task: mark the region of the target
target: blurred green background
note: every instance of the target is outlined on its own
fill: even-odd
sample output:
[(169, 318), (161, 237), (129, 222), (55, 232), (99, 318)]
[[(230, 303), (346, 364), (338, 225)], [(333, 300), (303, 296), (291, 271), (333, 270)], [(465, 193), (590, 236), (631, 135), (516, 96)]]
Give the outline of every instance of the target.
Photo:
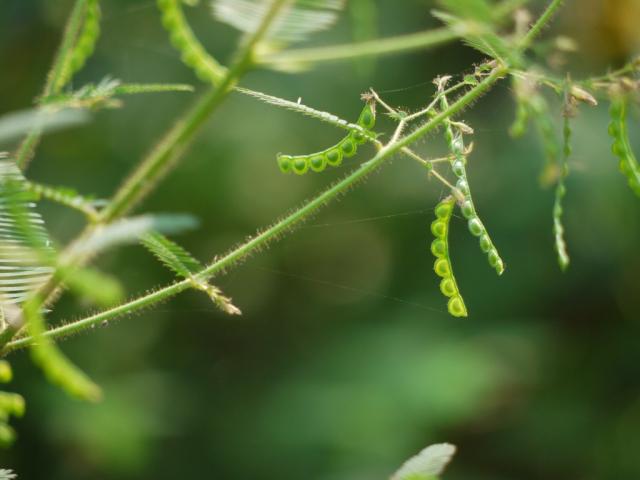
[[(105, 401), (95, 406), (72, 400), (46, 382), (24, 352), (11, 355), (17, 379), (9, 387), (27, 397), (28, 414), (14, 423), (20, 437), (12, 449), (0, 452), (0, 467), (15, 469), (21, 478), (54, 480), (216, 478), (226, 479), (347, 480), (386, 479), (403, 461), (429, 443), (449, 441), (461, 449), (446, 476), (447, 480), (640, 479), (640, 294), (640, 207), (609, 153), (607, 105), (583, 111), (575, 121), (575, 142), (565, 212), (572, 267), (563, 275), (556, 264), (551, 228), (552, 191), (538, 186), (543, 154), (534, 133), (514, 142), (506, 132), (514, 114), (507, 81), (463, 116), (476, 131), (469, 173), (478, 208), (506, 262), (507, 274), (497, 279), (461, 219), (453, 221), (452, 242), (454, 268), (472, 316), (463, 320), (448, 317), (432, 267), (429, 225), (443, 188), (409, 160), (398, 158), (342, 200), (329, 206), (299, 230), (215, 281), (245, 313), (231, 319), (218, 312), (204, 295), (189, 292), (144, 313), (64, 342), (61, 347), (105, 388)], [(178, 239), (204, 261), (220, 254), (312, 196), (354, 166), (364, 155), (322, 175), (284, 176), (277, 171), (274, 154), (314, 151), (336, 141), (335, 129), (233, 94), (207, 124), (183, 162), (139, 210), (153, 212), (193, 212), (201, 221), (201, 228)], [(35, 181), (71, 186), (84, 193), (107, 198), (131, 168), (197, 94), (176, 93), (128, 98), (123, 109), (98, 112), (87, 126), (46, 137), (28, 174)], [(414, 109), (427, 102), (435, 75), (461, 72), (482, 59), (473, 51), (456, 43), (436, 50), (379, 59), (375, 64), (336, 63), (297, 75), (261, 71), (244, 78), (245, 85), (354, 119), (360, 109), (359, 94), (372, 85), (392, 104)], [(75, 81), (76, 86), (110, 76), (131, 82), (185, 82), (200, 86), (168, 43), (153, 1), (105, 0), (103, 4), (103, 32), (96, 54)], [(28, 107), (40, 90), (72, 1), (3, 0), (0, 9), (0, 113)], [(574, 36), (581, 49), (564, 65), (576, 78), (616, 66), (637, 50), (640, 8), (636, 0), (572, 0), (548, 32)], [(131, 296), (170, 281), (172, 276), (140, 247), (125, 247), (101, 257), (99, 267), (120, 277)], [(437, 26), (430, 14), (433, 2), (422, 0), (377, 0), (377, 29), (383, 37)], [(212, 21), (206, 2), (189, 12), (194, 28), (214, 55), (226, 61), (239, 36), (230, 28)], [(64, 243), (83, 225), (78, 215), (46, 202), (40, 208), (54, 237)], [(349, 41), (353, 35), (348, 14), (332, 31), (315, 36), (310, 45)], [(52, 323), (81, 315), (92, 307), (66, 296), (51, 316)], [(432, 158), (444, 152), (440, 137), (431, 136), (417, 147)], [(636, 147), (640, 147), (636, 116), (631, 125)], [(531, 2), (536, 12), (544, 2)]]

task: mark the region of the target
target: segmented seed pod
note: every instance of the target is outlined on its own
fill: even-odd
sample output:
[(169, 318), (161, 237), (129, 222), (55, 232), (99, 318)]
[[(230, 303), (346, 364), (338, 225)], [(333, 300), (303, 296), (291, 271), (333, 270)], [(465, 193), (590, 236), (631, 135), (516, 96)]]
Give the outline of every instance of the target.
[[(481, 250), (487, 254), (489, 265), (495, 269), (498, 275), (502, 275), (505, 269), (504, 264), (483, 223), (477, 214), (467, 178), (465, 148), (462, 134), (455, 134), (451, 123), (449, 120), (446, 121), (445, 138), (453, 155), (451, 162), (451, 167), (453, 172), (457, 178), (456, 187), (460, 192), (464, 198), (458, 203), (462, 214), (467, 221), (469, 230), (473, 236), (478, 237)], [(444, 110), (448, 108), (447, 98), (443, 96), (440, 107)]]
[(87, 59), (93, 54), (100, 32), (100, 21), (101, 13), (98, 0), (89, 0), (86, 2), (84, 23), (73, 50), (71, 57), (71, 70), (70, 74), (72, 75), (82, 69)]
[(613, 154), (619, 159), (619, 168), (621, 172), (627, 179), (629, 187), (634, 191), (636, 195), (640, 196), (640, 167), (631, 146), (628, 133), (627, 120), (627, 98), (623, 96), (617, 96), (611, 99), (610, 114), (611, 121), (609, 125), (609, 135), (613, 138), (612, 150)]
[(565, 116), (563, 132), (563, 142), (564, 144), (562, 160), (560, 166), (560, 174), (556, 188), (553, 212), (553, 229), (555, 244), (555, 248), (557, 255), (559, 265), (563, 271), (569, 266), (570, 260), (564, 235), (564, 227), (562, 221), (563, 211), (564, 211), (562, 203), (566, 193), (565, 179), (569, 173), (568, 160), (572, 151), (571, 145), (572, 131), (569, 116)]
[(277, 154), (277, 163), (282, 173), (295, 173), (301, 176), (310, 170), (318, 173), (324, 171), (327, 166), (336, 167), (341, 165), (343, 158), (348, 158), (353, 156), (357, 153), (358, 145), (364, 143), (375, 135), (371, 130), (375, 125), (375, 104), (371, 102), (367, 102), (358, 119), (357, 124), (365, 131), (353, 130), (336, 144), (322, 151), (306, 155), (298, 155), (294, 156), (281, 154)]
[(455, 199), (450, 196), (441, 201), (435, 209), (436, 218), (431, 225), (431, 231), (435, 238), (431, 244), (431, 252), (436, 258), (434, 265), (434, 271), (441, 278), (440, 287), (442, 294), (448, 298), (448, 312), (455, 317), (466, 317), (468, 314), (464, 301), (459, 291), (454, 275), (449, 254), (448, 241), (448, 237), (449, 227), (455, 203)]
[(165, 29), (169, 32), (171, 43), (181, 54), (181, 59), (185, 65), (191, 68), (199, 79), (207, 83), (219, 84), (225, 74), (225, 68), (216, 61), (206, 50), (198, 40), (186, 21), (182, 9), (181, 0), (157, 0), (157, 4), (162, 16), (162, 23)]

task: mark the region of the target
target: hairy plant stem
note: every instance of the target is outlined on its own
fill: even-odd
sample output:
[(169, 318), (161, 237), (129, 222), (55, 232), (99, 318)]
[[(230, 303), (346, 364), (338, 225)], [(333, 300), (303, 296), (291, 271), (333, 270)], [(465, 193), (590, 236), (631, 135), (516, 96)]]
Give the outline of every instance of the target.
[(553, 16), (562, 5), (565, 0), (552, 0), (543, 13), (532, 26), (520, 42), (519, 47), (521, 51), (523, 51), (530, 47), (534, 39), (539, 36), (543, 28), (547, 26)]
[(290, 64), (310, 64), (359, 58), (370, 56), (377, 56), (410, 51), (442, 45), (456, 39), (460, 36), (450, 29), (445, 27), (431, 30), (389, 38), (372, 40), (363, 42), (322, 47), (294, 49), (260, 56), (256, 59), (256, 63), (269, 66), (274, 66)]
[[(458, 113), (485, 93), (508, 72), (507, 67), (499, 66), (488, 76), (447, 108), (412, 132), (392, 143), (386, 145), (370, 160), (343, 179), (333, 185), (300, 208), (224, 256), (214, 261), (193, 277), (199, 280), (208, 279), (227, 269), (278, 238), (282, 234), (292, 229), (310, 215), (342, 194), (364, 179), (391, 157), (445, 122), (445, 120)], [(48, 330), (44, 335), (48, 337), (57, 338), (76, 333), (121, 316), (129, 314), (162, 301), (192, 287), (192, 281), (187, 279), (160, 289), (109, 310)], [(9, 342), (2, 351), (3, 354), (28, 346), (34, 341), (30, 336)]]
[[(65, 81), (69, 79), (68, 72), (70, 66), (74, 43), (79, 33), (82, 26), (82, 20), (86, 5), (86, 0), (76, 0), (68, 19), (65, 28), (58, 50), (51, 68), (47, 76), (47, 80), (42, 93), (41, 98), (47, 97), (53, 94), (59, 93), (65, 85)], [(22, 170), (26, 168), (29, 162), (32, 158), (41, 138), (41, 132), (34, 128), (21, 143), (16, 151), (15, 158), (16, 165)]]

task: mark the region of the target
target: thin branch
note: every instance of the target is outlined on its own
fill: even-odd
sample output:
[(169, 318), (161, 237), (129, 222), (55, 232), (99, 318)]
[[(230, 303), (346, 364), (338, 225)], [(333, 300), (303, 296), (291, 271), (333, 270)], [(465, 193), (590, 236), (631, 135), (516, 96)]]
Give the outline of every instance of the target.
[(521, 41), (519, 45), (520, 50), (523, 51), (530, 47), (533, 41), (538, 36), (539, 36), (543, 28), (547, 26), (553, 16), (562, 5), (565, 0), (552, 0), (548, 6)]
[(255, 62), (259, 64), (274, 67), (291, 64), (304, 64), (304, 65), (366, 57), (371, 56), (379, 56), (430, 48), (442, 45), (458, 38), (458, 34), (447, 27), (432, 30), (382, 39), (323, 47), (295, 49), (259, 56)]

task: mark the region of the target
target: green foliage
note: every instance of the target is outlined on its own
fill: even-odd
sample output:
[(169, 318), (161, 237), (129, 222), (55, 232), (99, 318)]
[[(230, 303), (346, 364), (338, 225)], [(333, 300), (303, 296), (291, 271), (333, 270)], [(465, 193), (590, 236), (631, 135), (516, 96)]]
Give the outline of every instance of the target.
[(619, 161), (619, 168), (621, 172), (627, 179), (629, 187), (640, 197), (640, 167), (631, 147), (628, 131), (627, 122), (628, 97), (616, 91), (611, 101), (610, 112), (611, 121), (609, 125), (609, 134), (613, 139), (612, 151)]
[[(517, 31), (506, 35), (508, 13), (522, 2), (512, 0), (498, 3), (481, 0), (441, 0), (444, 38), (459, 37), (490, 58), (447, 90), (445, 77), (439, 77), (433, 102), (411, 114), (388, 106), (373, 90), (363, 98), (366, 103), (356, 123), (349, 123), (334, 114), (237, 86), (243, 74), (260, 64), (260, 57), (334, 24), (345, 2), (341, 0), (256, 1), (248, 0), (215, 0), (212, 7), (216, 18), (246, 34), (227, 69), (210, 56), (187, 22), (180, 0), (158, 0), (162, 21), (183, 60), (202, 80), (213, 85), (167, 132), (101, 210), (99, 205), (71, 190), (28, 182), (16, 166), (24, 167), (44, 130), (65, 124), (58, 118), (49, 125), (27, 115), (20, 126), (15, 117), (0, 125), (0, 140), (17, 136), (29, 132), (18, 152), (18, 165), (0, 160), (2, 229), (0, 233), (0, 265), (13, 275), (0, 289), (3, 353), (30, 345), (33, 360), (55, 384), (71, 394), (87, 400), (98, 400), (101, 390), (58, 350), (53, 340), (156, 304), (186, 289), (203, 290), (220, 309), (231, 315), (241, 311), (209, 280), (267, 246), (363, 180), (398, 154), (416, 161), (453, 194), (440, 202), (431, 229), (436, 239), (431, 244), (442, 293), (448, 298), (448, 311), (457, 318), (469, 315), (453, 273), (449, 249), (449, 230), (456, 202), (491, 266), (501, 275), (505, 265), (478, 215), (471, 194), (466, 168), (471, 146), (465, 147), (464, 136), (473, 132), (457, 117), (505, 76), (513, 75), (517, 86), (518, 112), (513, 134), (522, 134), (530, 117), (536, 122), (557, 187), (553, 216), (558, 257), (563, 269), (568, 263), (561, 220), (571, 136), (568, 115), (565, 121), (563, 153), (555, 135), (551, 111), (539, 89), (546, 86), (557, 87), (557, 81), (525, 63), (523, 50), (538, 34), (562, 2), (554, 0), (526, 36)], [(355, 155), (359, 145), (369, 141), (377, 147), (376, 154), (308, 202), (209, 264), (196, 260), (187, 250), (162, 235), (195, 227), (192, 216), (147, 214), (124, 218), (180, 159), (211, 114), (234, 90), (277, 107), (289, 109), (346, 130), (346, 136), (333, 147), (308, 155), (277, 155), (280, 170), (300, 174), (340, 165), (344, 157)], [(93, 52), (99, 33), (99, 5), (97, 0), (77, 0), (43, 95), (39, 99), (39, 114), (120, 106), (119, 95), (166, 91), (192, 91), (188, 85), (152, 84), (123, 84), (109, 77), (74, 91), (64, 89)], [(123, 298), (123, 289), (117, 279), (85, 266), (93, 257), (109, 248), (139, 241), (179, 277), (174, 283), (109, 309)], [(33, 202), (43, 197), (83, 212), (89, 221), (84, 231), (58, 254), (54, 249)], [(53, 308), (62, 285), (108, 309), (46, 330), (45, 308)], [(449, 444), (430, 446), (408, 462), (394, 475), (393, 480), (431, 480), (438, 477), (456, 449)], [(640, 186), (637, 162), (630, 149), (626, 121), (626, 103), (612, 102), (612, 134), (622, 170), (637, 194)], [(419, 143), (439, 128), (444, 128), (449, 152), (445, 158), (426, 160), (418, 153)], [(367, 45), (364, 56), (416, 48), (411, 44), (434, 45), (433, 37), (418, 36)], [(0, 440), (12, 432), (1, 415), (22, 415), (25, 403), (18, 395), (1, 393), (0, 398)], [(373, 131), (376, 121), (376, 108), (384, 108), (398, 125), (388, 141)], [(313, 58), (345, 58), (339, 49), (314, 55), (297, 52), (301, 64), (313, 63)], [(569, 95), (589, 102), (589, 93), (575, 85)], [(9, 378), (5, 364), (0, 363), (0, 378)], [(448, 181), (449, 168), (455, 176), (454, 185)], [(445, 174), (437, 169), (442, 163), (448, 169)], [(463, 92), (449, 104), (448, 98)], [(252, 128), (243, 124), (244, 135)], [(442, 368), (431, 373), (442, 376)]]
[(447, 197), (439, 203), (435, 210), (437, 219), (431, 224), (431, 231), (435, 238), (431, 244), (431, 252), (436, 258), (434, 265), (434, 270), (438, 276), (442, 278), (440, 285), (441, 292), (449, 299), (447, 307), (450, 314), (456, 317), (466, 317), (468, 314), (464, 301), (461, 295), (454, 275), (450, 257), (448, 237), (450, 222), (452, 216), (455, 203), (455, 197)]

